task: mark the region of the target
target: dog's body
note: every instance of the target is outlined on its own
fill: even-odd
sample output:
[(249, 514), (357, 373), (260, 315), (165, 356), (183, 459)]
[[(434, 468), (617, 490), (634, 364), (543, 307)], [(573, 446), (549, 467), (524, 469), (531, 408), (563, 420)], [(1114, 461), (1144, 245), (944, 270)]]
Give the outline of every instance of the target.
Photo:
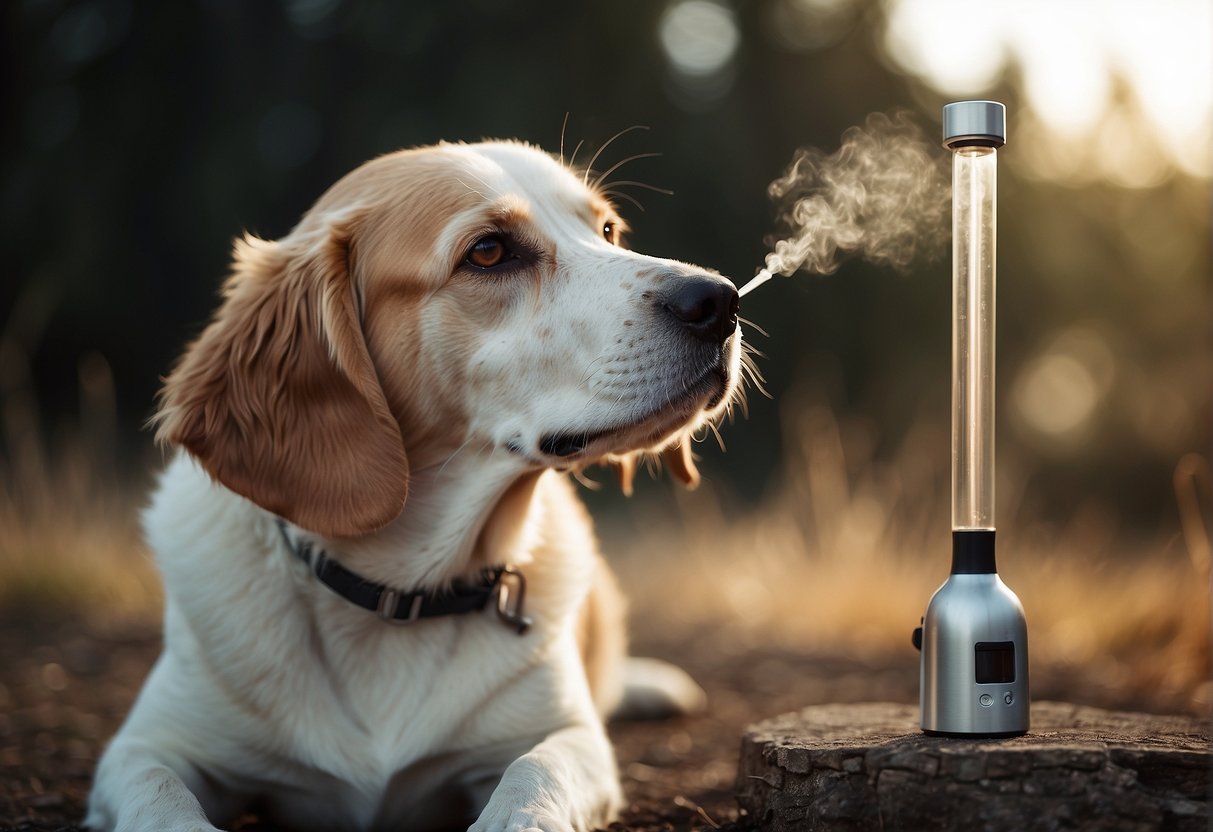
[[(370, 162), (335, 185), (286, 239), (243, 242), (218, 315), (168, 378), (158, 419), (161, 438), (185, 448), (169, 465), (144, 522), (166, 586), (165, 649), (127, 721), (99, 764), (87, 824), (102, 830), (211, 830), (251, 809), (297, 829), (430, 829), (476, 821), (473, 829), (584, 829), (609, 821), (621, 797), (603, 721), (623, 696), (625, 652), (622, 607), (581, 505), (561, 469), (663, 447), (688, 479), (687, 433), (724, 408), (737, 383), (736, 293), (728, 282), (686, 265), (630, 253), (615, 245), (622, 223), (601, 195), (544, 154), (515, 143), (409, 150)], [(295, 554), (311, 547), (372, 584), (435, 593), (505, 565), (525, 576), (525, 599), (514, 585), (505, 607), (524, 600), (525, 609), (444, 615), (396, 626), (334, 592)], [(515, 626), (523, 613), (534, 623), (523, 634)]]

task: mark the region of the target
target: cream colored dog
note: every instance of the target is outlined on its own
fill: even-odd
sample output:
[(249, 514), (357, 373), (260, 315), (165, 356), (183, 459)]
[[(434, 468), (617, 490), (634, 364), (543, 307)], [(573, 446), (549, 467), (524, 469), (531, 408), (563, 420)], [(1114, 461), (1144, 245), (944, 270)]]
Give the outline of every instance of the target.
[[(337, 182), (283, 240), (241, 240), (222, 306), (164, 383), (157, 436), (184, 449), (166, 469), (144, 522), (166, 586), (165, 647), (131, 713), (99, 763), (87, 824), (100, 830), (212, 830), (250, 810), (294, 829), (415, 830), (471, 823), (474, 830), (582, 830), (609, 822), (620, 804), (620, 789), (603, 721), (625, 694), (625, 644), (621, 604), (565, 471), (605, 458), (628, 468), (637, 450), (663, 451), (677, 474), (693, 481), (687, 434), (724, 409), (737, 387), (740, 353), (734, 285), (695, 266), (637, 254), (618, 246), (624, 224), (600, 192), (552, 158), (520, 143), (490, 143), (413, 149), (375, 159)], [(687, 708), (701, 692), (669, 667), (656, 692)]]

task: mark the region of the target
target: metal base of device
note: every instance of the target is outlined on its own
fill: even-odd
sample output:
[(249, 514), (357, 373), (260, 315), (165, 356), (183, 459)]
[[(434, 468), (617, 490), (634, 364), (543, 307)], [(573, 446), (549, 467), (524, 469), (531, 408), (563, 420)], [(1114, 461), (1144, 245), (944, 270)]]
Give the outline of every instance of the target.
[(1011, 738), (1023, 736), (1028, 733), (1028, 729), (1004, 732), (986, 733), (974, 733), (943, 731), (930, 730), (923, 728), (922, 731), (925, 735), (934, 737), (968, 739), (996, 739)]
[(950, 576), (931, 598), (920, 632), (915, 632), (915, 643), (921, 647), (920, 702), (922, 728), (928, 735), (958, 737), (1010, 737), (1024, 735), (1030, 727), (1026, 620), (1019, 599), (1000, 579), (995, 569), (994, 530), (958, 530), (953, 533), (953, 564)]

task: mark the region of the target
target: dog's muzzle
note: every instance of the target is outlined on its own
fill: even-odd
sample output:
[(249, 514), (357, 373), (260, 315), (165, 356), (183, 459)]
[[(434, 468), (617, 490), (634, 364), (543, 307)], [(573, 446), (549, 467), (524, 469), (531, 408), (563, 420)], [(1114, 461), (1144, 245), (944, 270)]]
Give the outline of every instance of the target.
[(722, 278), (709, 275), (683, 276), (670, 281), (656, 300), (662, 310), (669, 314), (685, 331), (697, 339), (717, 346), (721, 345), (736, 331), (739, 295), (732, 283)]

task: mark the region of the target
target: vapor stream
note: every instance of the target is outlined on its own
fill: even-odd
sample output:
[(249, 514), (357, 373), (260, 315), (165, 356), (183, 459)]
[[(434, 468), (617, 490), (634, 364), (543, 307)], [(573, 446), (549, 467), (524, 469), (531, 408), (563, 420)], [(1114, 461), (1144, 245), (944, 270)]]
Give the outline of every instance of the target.
[(743, 295), (775, 274), (790, 276), (798, 270), (831, 275), (848, 256), (858, 256), (869, 262), (905, 272), (917, 260), (935, 258), (943, 252), (950, 235), (950, 183), (947, 154), (930, 143), (907, 111), (893, 114), (871, 113), (862, 127), (851, 127), (843, 134), (841, 147), (830, 156), (815, 148), (799, 149), (785, 173), (769, 185), (768, 194), (778, 207), (778, 221), (784, 230), (766, 240), (773, 247), (765, 260), (765, 267), (742, 291)]

